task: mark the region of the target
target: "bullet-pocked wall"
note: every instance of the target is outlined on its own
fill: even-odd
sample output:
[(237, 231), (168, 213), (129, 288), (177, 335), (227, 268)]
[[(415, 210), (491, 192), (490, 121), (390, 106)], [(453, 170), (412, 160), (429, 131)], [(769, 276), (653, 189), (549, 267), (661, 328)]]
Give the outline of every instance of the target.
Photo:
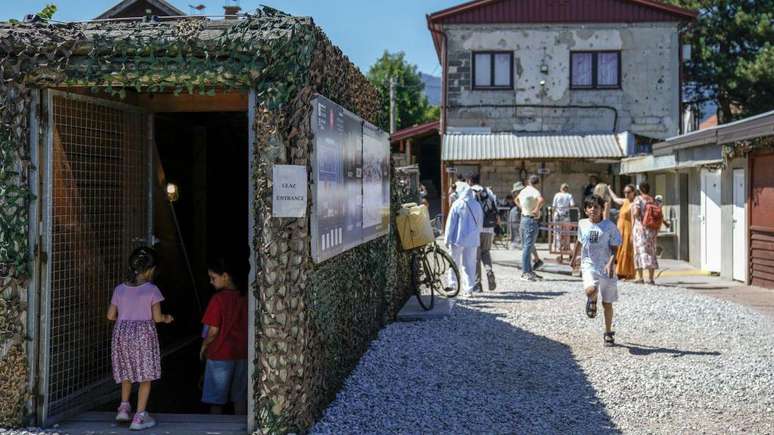
[[(0, 121), (0, 203), (0, 392), (0, 427), (19, 427), (36, 410), (28, 362), (36, 358), (26, 336), (39, 333), (27, 327), (37, 326), (37, 319), (27, 322), (28, 289), (42, 291), (29, 281), (34, 260), (28, 242), (31, 204), (35, 204), (27, 174), (40, 168), (31, 168), (30, 143), (31, 89), (87, 87), (123, 98), (129, 93), (189, 93), (204, 96), (230, 89), (254, 90), (253, 108), (252, 204), (254, 211), (252, 248), (254, 253), (256, 278), (250, 287), (257, 303), (254, 314), (256, 334), (253, 387), (258, 427), (270, 432), (307, 429), (322, 411), (384, 323), (394, 316), (409, 293), (408, 257), (399, 251), (394, 232), (316, 266), (311, 260), (309, 219), (271, 219), (271, 166), (276, 163), (308, 165), (313, 143), (310, 123), (313, 95), (318, 92), (373, 123), (378, 110), (376, 90), (309, 18), (292, 17), (266, 7), (241, 20), (211, 21), (198, 19), (165, 21), (160, 23), (110, 22), (78, 24), (0, 23)], [(403, 200), (394, 189), (392, 201), (393, 210)], [(151, 61), (142, 55), (149, 48), (156, 55)]]

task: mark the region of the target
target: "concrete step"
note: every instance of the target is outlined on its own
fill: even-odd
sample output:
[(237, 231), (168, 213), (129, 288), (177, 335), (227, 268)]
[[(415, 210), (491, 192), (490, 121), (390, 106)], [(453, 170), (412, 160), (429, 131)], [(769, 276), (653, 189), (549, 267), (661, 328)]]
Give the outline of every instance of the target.
[[(140, 432), (147, 435), (210, 435), (214, 434), (225, 435), (243, 435), (247, 433), (246, 416), (185, 414), (150, 414), (157, 420), (157, 426)], [(136, 434), (139, 432), (129, 431), (129, 424), (118, 425), (115, 421), (115, 413), (107, 412), (87, 412), (47, 429), (47, 431), (65, 434), (82, 435), (105, 434)]]
[[(409, 322), (435, 320), (442, 319), (450, 315), (456, 302), (453, 298), (450, 299), (436, 295), (434, 299), (434, 305), (433, 309), (429, 311), (425, 311), (417, 300), (413, 294), (399, 312), (397, 318), (398, 321), (402, 321)], [(423, 296), (423, 301), (429, 302), (429, 296)]]

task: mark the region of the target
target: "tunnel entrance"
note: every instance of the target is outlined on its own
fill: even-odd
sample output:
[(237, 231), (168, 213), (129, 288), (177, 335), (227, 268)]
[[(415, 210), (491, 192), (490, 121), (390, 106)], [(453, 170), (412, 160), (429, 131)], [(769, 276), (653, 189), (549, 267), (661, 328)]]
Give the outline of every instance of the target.
[[(35, 369), (39, 374), (37, 416), (43, 426), (60, 422), (63, 429), (75, 414), (88, 426), (110, 424), (118, 403), (118, 387), (111, 375), (111, 339), (113, 324), (104, 318), (114, 286), (125, 280), (128, 254), (137, 246), (152, 244), (160, 256), (155, 282), (165, 297), (161, 310), (176, 317), (172, 325), (157, 325), (162, 356), (162, 378), (153, 383), (148, 409), (151, 414), (207, 414), (208, 407), (200, 402), (203, 364), (199, 359), (203, 313), (213, 293), (207, 274), (207, 260), (223, 256), (241, 259), (245, 276), (249, 273), (249, 143), (249, 127), (246, 93), (225, 94), (221, 97), (178, 97), (162, 94), (129, 94), (124, 102), (74, 89), (66, 91), (49, 90), (42, 96), (49, 122), (41, 134), (40, 157), (33, 157), (41, 169), (41, 247), (49, 259), (36, 265), (40, 318), (31, 326), (35, 331)], [(246, 428), (246, 415), (234, 420), (215, 420)], [(174, 184), (179, 192), (175, 201), (168, 200), (167, 184)]]

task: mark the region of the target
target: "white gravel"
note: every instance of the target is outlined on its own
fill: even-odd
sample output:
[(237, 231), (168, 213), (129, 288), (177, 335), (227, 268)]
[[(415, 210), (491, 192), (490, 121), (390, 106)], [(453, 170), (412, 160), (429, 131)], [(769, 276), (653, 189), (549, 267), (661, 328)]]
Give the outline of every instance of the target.
[(434, 322), (394, 323), (384, 329), (311, 433), (321, 434), (370, 433), (739, 433), (774, 434), (774, 321), (745, 307), (675, 288), (621, 284), (614, 325), (618, 347), (603, 348), (603, 325), (601, 305), (597, 319), (591, 320), (584, 315), (585, 299), (578, 278), (546, 274), (543, 283), (520, 282), (518, 268), (495, 266), (499, 288), (460, 302), (450, 318)]

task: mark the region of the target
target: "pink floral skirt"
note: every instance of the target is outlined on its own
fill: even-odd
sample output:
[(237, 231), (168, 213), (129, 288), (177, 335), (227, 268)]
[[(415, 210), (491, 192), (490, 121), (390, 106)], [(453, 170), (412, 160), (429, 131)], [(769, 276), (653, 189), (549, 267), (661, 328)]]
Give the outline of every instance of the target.
[(144, 321), (129, 321), (123, 320), (117, 322), (114, 328), (112, 338), (112, 359), (113, 377), (117, 384), (127, 380), (134, 383), (158, 380), (161, 376), (161, 369), (159, 343), (155, 324), (152, 320)]

